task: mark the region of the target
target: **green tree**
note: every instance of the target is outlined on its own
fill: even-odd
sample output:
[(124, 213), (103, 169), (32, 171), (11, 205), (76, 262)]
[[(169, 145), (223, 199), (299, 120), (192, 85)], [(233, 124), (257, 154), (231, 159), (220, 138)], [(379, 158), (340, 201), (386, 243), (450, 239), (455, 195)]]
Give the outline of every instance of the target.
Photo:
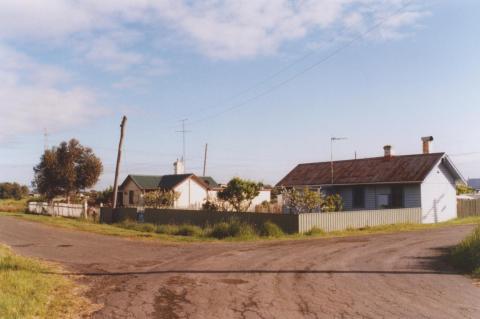
[(89, 195), (89, 205), (98, 205), (102, 204), (108, 206), (112, 206), (113, 188), (114, 187), (110, 186), (101, 191), (96, 191), (92, 190), (88, 195)]
[(180, 193), (175, 191), (155, 190), (157, 191), (146, 192), (143, 198), (145, 206), (156, 208), (170, 208), (174, 206), (176, 200), (180, 197)]
[(46, 151), (41, 157), (40, 162), (34, 169), (34, 178), (33, 185), (39, 193), (43, 195), (50, 200), (57, 196), (64, 195), (69, 202), (70, 197), (79, 191), (93, 186), (97, 183), (99, 177), (103, 170), (103, 166), (99, 158), (96, 157), (91, 148), (82, 146), (76, 139), (72, 139), (68, 142), (63, 142), (58, 146)]
[(343, 211), (343, 202), (341, 196), (337, 194), (326, 196), (320, 191), (313, 191), (306, 187), (301, 191), (293, 188), (291, 189), (282, 189), (282, 195), (285, 205), (294, 213), (298, 214), (302, 213), (325, 212)]
[(322, 212), (338, 212), (343, 210), (343, 202), (342, 197), (338, 194), (333, 194), (325, 197), (321, 208)]
[(19, 183), (14, 182), (12, 183), (6, 182), (4, 183), (0, 183), (0, 199), (14, 199), (19, 200), (25, 197), (29, 194), (29, 190), (27, 186), (18, 184)]
[(218, 199), (229, 203), (233, 209), (238, 212), (245, 211), (250, 207), (253, 199), (258, 196), (260, 191), (263, 186), (263, 183), (257, 183), (253, 181), (245, 180), (235, 177), (227, 183), (227, 187), (222, 190), (218, 193)]

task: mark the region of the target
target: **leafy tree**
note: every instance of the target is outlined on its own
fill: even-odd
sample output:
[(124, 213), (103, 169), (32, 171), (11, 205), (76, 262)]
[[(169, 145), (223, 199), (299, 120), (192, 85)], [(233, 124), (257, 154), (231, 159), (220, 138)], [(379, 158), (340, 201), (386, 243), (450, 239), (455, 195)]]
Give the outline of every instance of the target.
[(218, 199), (227, 202), (232, 206), (234, 210), (238, 212), (245, 211), (250, 207), (252, 202), (255, 197), (259, 195), (259, 192), (263, 186), (263, 184), (254, 182), (253, 181), (245, 180), (235, 177), (226, 185), (228, 186), (218, 193)]
[(112, 206), (113, 188), (114, 187), (110, 186), (101, 191), (95, 191), (93, 190), (88, 194), (89, 198), (89, 205), (98, 205), (102, 204), (108, 206)]
[(0, 183), (0, 199), (14, 199), (19, 200), (25, 197), (29, 194), (29, 190), (27, 186), (23, 185), (21, 185), (15, 182), (13, 183), (6, 182), (4, 183)]
[(39, 164), (33, 168), (35, 175), (33, 185), (40, 193), (50, 200), (59, 195), (64, 195), (68, 202), (71, 195), (76, 193), (80, 190), (93, 186), (97, 182), (99, 177), (103, 170), (103, 166), (99, 158), (96, 157), (91, 148), (82, 146), (76, 139), (72, 139), (68, 142), (63, 142), (58, 146), (46, 151), (42, 156)]
[(180, 197), (180, 193), (173, 191), (158, 190), (145, 193), (143, 198), (145, 206), (156, 208), (169, 208), (174, 206), (176, 200)]
[(306, 187), (301, 191), (294, 189), (282, 189), (282, 196), (285, 203), (290, 209), (294, 213), (298, 214), (302, 213), (325, 212), (343, 211), (343, 202), (341, 196), (337, 194), (326, 196), (321, 191), (313, 191)]
[(338, 194), (333, 194), (325, 197), (321, 208), (322, 212), (338, 212), (343, 210), (343, 202), (342, 197)]

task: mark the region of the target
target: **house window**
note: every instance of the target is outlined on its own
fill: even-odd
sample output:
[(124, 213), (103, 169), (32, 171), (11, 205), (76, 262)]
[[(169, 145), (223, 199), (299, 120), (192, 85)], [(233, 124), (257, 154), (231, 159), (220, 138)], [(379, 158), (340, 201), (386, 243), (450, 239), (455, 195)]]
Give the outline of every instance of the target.
[(352, 204), (354, 209), (365, 208), (365, 188), (363, 187), (353, 187), (352, 192), (353, 199), (353, 203)]
[(393, 186), (391, 190), (391, 207), (397, 208), (401, 208), (404, 207), (404, 191), (402, 186)]
[(134, 204), (134, 191), (129, 191), (129, 204), (132, 205)]

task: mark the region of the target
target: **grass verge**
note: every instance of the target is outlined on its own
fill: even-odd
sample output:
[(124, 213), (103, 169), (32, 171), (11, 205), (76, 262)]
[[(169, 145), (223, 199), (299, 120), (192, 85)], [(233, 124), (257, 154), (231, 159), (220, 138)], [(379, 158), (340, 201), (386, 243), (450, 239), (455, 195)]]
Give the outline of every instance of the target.
[(23, 212), (26, 210), (27, 206), (27, 200), (29, 199), (14, 200), (16, 199), (0, 199), (0, 211), (3, 212)]
[(15, 254), (6, 246), (0, 245), (0, 318), (75, 318), (79, 317), (88, 305), (87, 300), (72, 293), (77, 290), (73, 282), (61, 275), (51, 274), (52, 272), (57, 273), (62, 271), (57, 267), (52, 266), (36, 260), (19, 256)]
[(153, 238), (178, 242), (207, 241), (214, 241), (220, 239), (230, 241), (256, 240), (273, 238), (280, 239), (299, 239), (325, 237), (323, 238), (369, 235), (432, 229), (454, 225), (480, 224), (480, 217), (470, 217), (434, 224), (399, 224), (370, 227), (366, 227), (359, 229), (348, 229), (343, 231), (327, 232), (317, 228), (303, 234), (284, 234), (275, 224), (267, 222), (258, 229), (254, 229), (249, 225), (235, 220), (201, 228), (197, 226), (187, 224), (181, 225), (163, 225), (143, 224), (127, 221), (114, 225), (100, 224), (85, 220), (18, 213), (0, 213), (0, 216), (12, 216), (23, 219), (42, 223), (54, 226), (108, 235), (133, 238)]
[(480, 225), (476, 229), (451, 251), (449, 258), (452, 265), (457, 269), (463, 273), (470, 274), (474, 277), (480, 278)]

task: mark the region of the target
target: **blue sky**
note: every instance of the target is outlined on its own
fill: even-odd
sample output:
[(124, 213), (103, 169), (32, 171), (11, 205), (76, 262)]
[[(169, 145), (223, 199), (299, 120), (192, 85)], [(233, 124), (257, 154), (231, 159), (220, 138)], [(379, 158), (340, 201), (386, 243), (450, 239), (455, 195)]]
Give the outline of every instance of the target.
[(208, 174), (223, 182), (235, 175), (274, 184), (299, 162), (329, 160), (330, 136), (347, 136), (348, 140), (335, 143), (335, 159), (381, 155), (383, 145), (392, 144), (397, 154), (419, 153), (421, 149), (420, 136), (435, 136), (434, 150), (448, 152), (465, 177), (480, 177), (480, 131), (477, 124), (480, 113), (480, 44), (478, 40), (480, 3), (476, 1), (404, 1), (400, 0), (290, 1), (129, 1), (23, 1), (2, 1), (0, 10), (0, 179), (31, 184), (33, 166), (38, 162), (44, 146), (43, 131), (47, 129), (49, 147), (75, 136), (103, 159), (105, 169), (97, 188), (112, 184), (121, 115), (128, 115), (122, 174), (167, 174), (173, 171), (172, 161), (182, 156), (181, 119), (187, 118), (187, 170), (201, 174), (204, 143), (209, 143)]

